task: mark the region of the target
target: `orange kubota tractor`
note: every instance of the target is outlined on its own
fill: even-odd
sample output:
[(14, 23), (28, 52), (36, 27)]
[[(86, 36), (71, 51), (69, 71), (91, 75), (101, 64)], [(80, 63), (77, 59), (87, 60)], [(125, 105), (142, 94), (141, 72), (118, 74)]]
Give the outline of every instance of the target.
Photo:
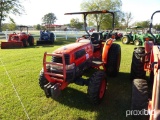
[[(20, 30), (20, 33), (15, 33), (14, 31), (11, 35), (10, 33), (7, 41), (8, 42), (1, 42), (1, 49), (15, 48), (19, 48), (23, 47), (32, 46), (34, 45), (34, 39), (32, 35), (28, 34), (28, 27), (26, 26), (19, 26)], [(26, 28), (27, 32), (23, 32), (23, 29)]]
[[(87, 94), (89, 99), (91, 103), (96, 104), (100, 103), (100, 102), (104, 96), (106, 89), (107, 82), (106, 77), (106, 75), (111, 76), (117, 76), (119, 70), (121, 58), (121, 48), (119, 44), (114, 43), (113, 44), (114, 40), (113, 38), (105, 39), (103, 38), (102, 33), (96, 32), (91, 35), (88, 32), (86, 28), (86, 18), (88, 14), (101, 14), (108, 13), (112, 15), (113, 16), (113, 20), (112, 25), (113, 29), (111, 30), (114, 30), (114, 12), (112, 11), (105, 10), (101, 11), (80, 12), (68, 13), (64, 15), (83, 14), (84, 18), (84, 21), (85, 29), (87, 33), (87, 38), (83, 37), (76, 40), (76, 42), (71, 44), (65, 45), (50, 53), (45, 52), (44, 54), (43, 63), (43, 67), (41, 71), (40, 72), (39, 83), (40, 87), (44, 90), (46, 97), (52, 97), (53, 99), (59, 95), (60, 91), (61, 91), (67, 87), (70, 83), (74, 83), (80, 85), (84, 85), (88, 86)], [(94, 68), (96, 68), (96, 72), (95, 72), (88, 78), (84, 79), (82, 76), (88, 71), (89, 71)]]
[[(151, 21), (149, 29), (149, 32), (153, 38), (145, 38), (145, 42), (144, 47), (136, 47), (134, 50), (132, 59), (131, 70), (131, 79), (133, 80), (132, 85), (132, 99), (131, 103), (132, 115), (134, 115), (134, 117), (140, 120), (141, 119), (146, 115), (147, 116), (149, 120), (160, 120), (160, 45), (156, 44), (156, 38), (152, 32), (152, 27), (153, 17), (156, 13), (160, 13), (160, 10), (158, 10), (153, 13), (151, 17)], [(146, 74), (146, 72), (149, 72), (149, 79), (147, 79)]]

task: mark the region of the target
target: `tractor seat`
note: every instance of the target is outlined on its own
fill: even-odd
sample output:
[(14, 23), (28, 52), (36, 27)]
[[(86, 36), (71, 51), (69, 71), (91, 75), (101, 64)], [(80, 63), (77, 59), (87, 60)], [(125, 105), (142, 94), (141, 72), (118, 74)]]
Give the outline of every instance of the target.
[(94, 47), (94, 49), (100, 48), (100, 34), (98, 33), (93, 33), (91, 36), (91, 41)]
[(25, 32), (21, 32), (20, 34), (27, 34)]

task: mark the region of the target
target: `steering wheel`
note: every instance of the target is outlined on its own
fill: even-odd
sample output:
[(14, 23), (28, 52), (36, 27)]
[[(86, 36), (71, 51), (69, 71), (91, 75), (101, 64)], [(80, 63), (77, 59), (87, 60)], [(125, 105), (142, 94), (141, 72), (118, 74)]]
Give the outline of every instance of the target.
[(16, 32), (13, 32), (13, 34), (16, 34)]

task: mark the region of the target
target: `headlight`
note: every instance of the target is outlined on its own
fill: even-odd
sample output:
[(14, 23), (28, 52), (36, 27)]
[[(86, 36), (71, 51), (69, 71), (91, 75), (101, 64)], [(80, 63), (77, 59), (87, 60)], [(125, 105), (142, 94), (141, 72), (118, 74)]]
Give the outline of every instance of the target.
[(75, 68), (75, 63), (73, 63), (69, 65), (66, 65), (66, 70), (70, 70)]
[[(63, 66), (55, 65), (51, 65), (51, 69), (54, 70), (63, 70)], [(75, 68), (75, 63), (73, 63), (69, 65), (66, 65), (66, 70), (70, 70)]]

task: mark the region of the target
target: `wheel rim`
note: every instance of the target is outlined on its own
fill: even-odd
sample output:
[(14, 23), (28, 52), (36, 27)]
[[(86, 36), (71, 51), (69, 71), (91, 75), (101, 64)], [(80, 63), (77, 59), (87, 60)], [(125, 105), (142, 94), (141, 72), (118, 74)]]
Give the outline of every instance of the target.
[(127, 43), (127, 37), (124, 37), (122, 41), (124, 42), (122, 43)]
[(134, 40), (136, 41), (134, 42), (137, 47), (139, 45), (139, 41), (138, 40)]
[(100, 99), (103, 98), (105, 92), (106, 86), (106, 80), (102, 80), (100, 87), (99, 96)]

